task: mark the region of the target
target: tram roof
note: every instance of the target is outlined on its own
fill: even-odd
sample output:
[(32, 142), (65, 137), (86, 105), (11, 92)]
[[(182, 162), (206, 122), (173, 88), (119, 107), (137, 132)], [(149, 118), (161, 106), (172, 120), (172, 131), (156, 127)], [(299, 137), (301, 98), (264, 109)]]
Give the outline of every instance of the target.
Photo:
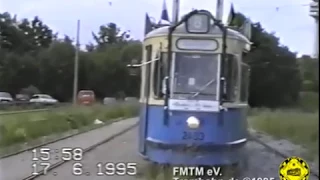
[[(169, 31), (169, 27), (171, 26), (166, 26), (162, 27), (155, 29), (147, 34), (145, 37), (145, 39), (150, 38), (156, 36), (167, 35)], [(236, 38), (240, 40), (250, 44), (251, 43), (249, 39), (239, 32), (235, 30), (228, 28), (227, 31), (227, 38)], [(191, 34), (186, 31), (185, 24), (182, 24), (176, 28), (173, 34)], [(222, 31), (216, 26), (215, 26), (211, 28), (209, 33), (206, 34), (208, 35), (222, 35)]]

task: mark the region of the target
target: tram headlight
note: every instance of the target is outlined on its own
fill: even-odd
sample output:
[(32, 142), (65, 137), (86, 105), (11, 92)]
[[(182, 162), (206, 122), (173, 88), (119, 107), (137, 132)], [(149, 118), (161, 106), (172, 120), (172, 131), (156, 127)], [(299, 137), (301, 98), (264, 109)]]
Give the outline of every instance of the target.
[(210, 29), (210, 18), (207, 14), (203, 13), (199, 13), (192, 16), (187, 20), (186, 25), (187, 32), (192, 33), (208, 33)]
[(189, 128), (194, 129), (199, 128), (200, 124), (200, 120), (197, 118), (193, 116), (190, 117), (186, 120), (188, 121), (186, 121)]

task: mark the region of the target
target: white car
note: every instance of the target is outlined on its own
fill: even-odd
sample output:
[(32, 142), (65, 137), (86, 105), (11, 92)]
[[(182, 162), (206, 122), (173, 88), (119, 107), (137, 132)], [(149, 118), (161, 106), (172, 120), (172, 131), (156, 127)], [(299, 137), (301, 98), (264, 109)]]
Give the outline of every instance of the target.
[(134, 97), (127, 97), (123, 100), (130, 102), (137, 102), (138, 100), (138, 98)]
[(0, 92), (0, 102), (4, 103), (7, 102), (12, 102), (13, 100), (12, 96), (7, 92)]
[(103, 104), (106, 105), (113, 104), (117, 102), (116, 98), (110, 97), (105, 97), (103, 100)]
[(33, 103), (42, 104), (54, 104), (58, 103), (58, 100), (57, 100), (53, 98), (49, 95), (45, 94), (37, 94), (33, 95), (29, 101)]

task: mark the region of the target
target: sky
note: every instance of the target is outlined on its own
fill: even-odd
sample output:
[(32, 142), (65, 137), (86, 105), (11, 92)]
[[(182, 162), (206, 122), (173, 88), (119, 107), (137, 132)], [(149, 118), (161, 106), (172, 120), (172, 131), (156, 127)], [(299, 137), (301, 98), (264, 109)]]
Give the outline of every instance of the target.
[[(158, 21), (160, 18), (163, 0), (52, 0), (0, 0), (0, 12), (7, 12), (18, 15), (18, 18), (32, 18), (38, 15), (42, 21), (61, 35), (67, 35), (71, 37), (75, 37), (77, 20), (81, 19), (80, 41), (83, 46), (88, 43), (93, 41), (91, 32), (97, 32), (100, 26), (110, 22), (114, 22), (121, 27), (122, 30), (130, 30), (131, 35), (136, 39), (143, 40), (145, 12)], [(274, 32), (280, 39), (281, 44), (288, 46), (291, 51), (296, 52), (300, 55), (313, 53), (314, 36), (316, 27), (314, 19), (309, 16), (309, 2), (304, 0), (224, 0), (224, 18), (226, 21), (230, 8), (232, 2), (235, 10), (248, 16), (254, 22), (260, 22), (265, 29), (269, 32)], [(192, 10), (192, 8), (208, 10), (215, 14), (216, 0), (180, 0), (181, 4), (180, 9), (180, 16)], [(172, 8), (172, 0), (166, 0), (169, 16), (171, 16)]]

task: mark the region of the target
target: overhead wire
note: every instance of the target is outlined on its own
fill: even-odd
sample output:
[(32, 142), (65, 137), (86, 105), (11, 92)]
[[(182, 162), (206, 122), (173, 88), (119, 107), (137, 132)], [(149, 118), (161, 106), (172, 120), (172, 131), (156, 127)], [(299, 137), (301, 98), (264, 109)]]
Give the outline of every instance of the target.
[[(238, 6), (238, 9), (240, 9), (243, 11), (248, 10), (250, 7), (250, 10), (254, 10), (253, 9), (261, 11), (267, 11), (274, 14), (270, 17), (269, 15), (271, 14), (267, 13), (266, 15), (268, 15), (268, 19), (260, 21), (263, 22), (268, 22), (272, 21), (281, 10), (293, 7), (303, 7), (310, 6), (310, 2), (309, 4), (295, 4), (277, 5), (259, 7), (255, 6), (245, 6), (247, 7), (242, 6)], [(272, 65), (276, 68), (285, 69), (299, 70), (300, 69), (299, 65), (298, 67), (289, 67), (277, 65)], [(306, 25), (300, 25), (298, 26), (290, 29), (293, 30), (300, 30), (308, 28), (311, 28)], [(269, 66), (269, 63), (265, 63), (261, 64), (255, 64), (251, 66)]]
[[(268, 15), (268, 19), (262, 20), (258, 20), (261, 22), (267, 23), (271, 21), (276, 17), (278, 13), (285, 9), (299, 7), (305, 7), (310, 6), (310, 3), (292, 3), (288, 4), (283, 4), (275, 5), (277, 4), (272, 4), (265, 6), (238, 6), (237, 10), (238, 9), (241, 9), (241, 11), (245, 11), (250, 9), (250, 11), (259, 10), (259, 11), (263, 11), (265, 12), (267, 11), (270, 12), (265, 14)], [(308, 23), (308, 25), (303, 24), (302, 26), (301, 24), (289, 30), (291, 30), (297, 31), (298, 30), (305, 30), (308, 28), (310, 28)], [(106, 2), (109, 4), (107, 5), (112, 6), (113, 4), (113, 2), (114, 1), (110, 0)], [(163, 1), (161, 0), (160, 0), (158, 1)], [(270, 15), (271, 13), (271, 17)]]
[[(289, 8), (306, 7), (310, 6), (310, 3), (300, 3), (298, 4), (287, 4), (279, 5), (261, 6), (262, 7), (256, 6), (238, 6), (238, 9), (241, 9), (241, 11), (247, 11), (250, 7), (250, 11), (255, 10), (255, 9), (261, 11), (266, 12), (268, 12), (264, 14), (267, 15), (266, 18), (261, 19), (257, 22), (261, 22), (264, 24), (268, 24), (274, 20), (275, 20), (275, 18), (279, 17), (279, 14), (282, 13), (283, 10), (287, 10)], [(313, 29), (312, 25), (309, 23), (299, 23), (301, 24), (296, 23), (298, 24), (293, 26), (295, 27), (289, 27), (293, 25), (290, 25), (288, 28), (289, 31), (302, 32), (306, 32), (306, 30)]]
[(259, 8), (259, 10), (269, 8), (271, 8), (269, 9), (274, 8), (275, 10), (279, 10), (281, 8), (287, 7), (302, 6), (308, 6), (311, 4), (285, 4), (287, 5), (282, 5), (276, 6), (278, 5), (266, 6), (260, 6), (262, 7), (252, 6), (238, 6), (242, 9), (244, 9), (248, 8), (253, 9), (257, 9)]
[[(245, 10), (251, 9), (249, 10), (253, 11), (251, 10), (265, 11), (263, 10), (270, 12), (265, 14), (269, 16), (264, 20), (259, 20), (262, 22), (267, 23), (273, 20), (276, 16), (281, 10), (286, 9), (292, 7), (301, 7), (310, 6), (310, 3), (306, 4), (307, 3), (300, 3), (298, 4), (287, 4), (279, 5), (261, 6), (238, 6), (238, 9)], [(301, 30), (308, 27), (305, 25), (298, 25), (298, 26), (293, 28), (293, 30)], [(272, 13), (272, 16), (269, 15)]]

